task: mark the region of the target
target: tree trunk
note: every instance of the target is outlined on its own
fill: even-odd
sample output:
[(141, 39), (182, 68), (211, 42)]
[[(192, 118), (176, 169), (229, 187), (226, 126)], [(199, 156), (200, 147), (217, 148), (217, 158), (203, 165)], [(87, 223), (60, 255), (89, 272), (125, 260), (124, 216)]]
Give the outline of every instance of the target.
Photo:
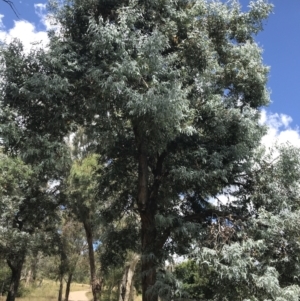
[(158, 301), (158, 294), (152, 289), (156, 281), (156, 261), (157, 259), (155, 255), (156, 251), (155, 249), (156, 237), (155, 216), (157, 208), (157, 200), (154, 196), (150, 201), (149, 194), (148, 155), (148, 148), (143, 133), (139, 132), (139, 126), (135, 126), (134, 131), (138, 149), (138, 195), (137, 199), (139, 212), (141, 220), (141, 266), (142, 288), (142, 301)]
[(89, 259), (90, 267), (90, 272), (92, 291), (93, 297), (93, 301), (99, 301), (98, 294), (101, 290), (100, 283), (97, 283), (96, 275), (96, 271), (94, 255), (93, 242), (93, 238), (91, 225), (86, 221), (84, 222), (83, 222), (87, 240), (88, 246)]
[(132, 281), (130, 292), (129, 300), (132, 301), (136, 300), (135, 299), (135, 295), (136, 297), (137, 293), (136, 289), (134, 285), (134, 282)]
[(132, 282), (136, 266), (140, 258), (140, 256), (138, 254), (134, 253), (130, 261), (126, 266), (124, 272), (121, 283), (120, 282), (119, 293), (119, 301), (129, 301), (132, 286)]
[(59, 288), (58, 301), (62, 301), (63, 287), (63, 275), (62, 273), (59, 277), (60, 284)]
[(7, 260), (7, 262), (11, 270), (11, 278), (8, 295), (7, 296), (6, 301), (15, 301), (16, 295), (18, 291), (21, 275), (21, 273), (23, 265), (25, 259), (25, 255), (22, 255), (20, 259), (16, 262), (13, 262), (9, 260)]
[(72, 280), (73, 274), (74, 273), (69, 273), (68, 276), (67, 284), (66, 285), (65, 300), (66, 301), (70, 300), (69, 299), (70, 288)]
[(156, 274), (157, 260), (155, 246), (156, 237), (156, 233), (154, 215), (147, 213), (149, 214), (141, 214), (142, 230), (141, 228), (142, 250), (141, 264), (142, 282), (142, 301), (158, 301), (158, 295), (156, 291), (152, 289), (156, 281)]

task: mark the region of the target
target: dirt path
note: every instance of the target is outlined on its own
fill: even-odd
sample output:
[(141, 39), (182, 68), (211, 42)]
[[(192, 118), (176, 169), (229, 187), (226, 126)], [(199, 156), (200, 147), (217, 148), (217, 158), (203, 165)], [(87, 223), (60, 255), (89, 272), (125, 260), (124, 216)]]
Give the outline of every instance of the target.
[(69, 301), (88, 301), (88, 298), (86, 297), (86, 293), (90, 292), (87, 290), (85, 291), (80, 291), (70, 292), (69, 297)]

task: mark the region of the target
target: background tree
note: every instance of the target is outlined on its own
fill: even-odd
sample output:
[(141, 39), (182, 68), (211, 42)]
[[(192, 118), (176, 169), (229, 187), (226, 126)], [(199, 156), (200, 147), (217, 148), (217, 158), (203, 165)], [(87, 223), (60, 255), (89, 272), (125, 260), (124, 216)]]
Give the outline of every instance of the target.
[(61, 264), (64, 264), (66, 269), (66, 275), (67, 277), (66, 282), (65, 301), (69, 300), (70, 289), (73, 277), (76, 271), (77, 266), (81, 256), (86, 251), (87, 247), (85, 236), (83, 232), (82, 224), (76, 221), (72, 220), (66, 220), (63, 226), (61, 236), (62, 241), (65, 255), (67, 255), (63, 259), (66, 261)]
[(45, 193), (46, 189), (38, 180), (31, 166), (26, 165), (18, 158), (10, 158), (5, 155), (1, 154), (0, 167), (1, 172), (0, 189), (1, 202), (0, 209), (1, 214), (0, 225), (0, 235), (1, 239), (0, 248), (1, 257), (5, 259), (11, 271), (11, 279), (7, 297), (7, 301), (15, 300), (19, 285), (23, 266), (26, 256), (30, 251), (34, 252), (39, 250), (43, 250), (50, 247), (49, 241), (50, 241), (56, 219), (57, 199), (50, 193)]
[[(11, 270), (11, 282), (7, 297), (8, 301), (14, 301), (19, 285), (23, 265), (27, 254), (31, 251), (45, 250), (50, 245), (58, 218), (57, 210), (61, 202), (61, 196), (59, 192), (59, 187), (68, 163), (64, 145), (55, 141), (50, 141), (47, 136), (41, 136), (37, 133), (29, 130), (22, 121), (29, 117), (19, 115), (1, 102), (0, 112), (1, 150), (2, 175), (1, 192), (1, 222), (2, 250), (6, 255), (6, 260)], [(3, 97), (5, 81), (1, 87), (1, 97)]]
[(26, 191), (29, 187), (33, 177), (32, 169), (24, 164), (19, 158), (13, 159), (8, 157), (0, 152), (0, 201), (1, 199), (0, 208), (1, 217), (0, 222), (0, 235), (1, 239), (0, 248), (1, 257), (4, 258), (11, 271), (11, 278), (7, 300), (13, 300), (14, 297), (18, 289), (22, 268), (25, 258), (27, 249), (32, 239), (30, 228), (35, 226), (23, 218), (21, 210), (24, 205), (24, 200), (27, 198)]
[(99, 204), (97, 204), (96, 191), (99, 170), (98, 157), (97, 155), (88, 153), (88, 145), (82, 129), (74, 136), (73, 147), (73, 154), (74, 158), (68, 179), (68, 185), (67, 189), (68, 199), (68, 206), (78, 221), (81, 222), (84, 228), (88, 248), (91, 282), (94, 301), (98, 301), (99, 287), (100, 283), (97, 279), (97, 273), (94, 248), (99, 230)]
[(119, 296), (118, 300), (121, 301), (129, 301), (132, 296), (133, 287), (134, 283), (133, 283), (135, 271), (137, 265), (140, 260), (140, 255), (136, 253), (130, 253), (128, 257), (128, 261), (126, 262), (125, 267), (123, 274), (122, 280), (120, 281), (119, 288)]
[[(140, 256), (139, 229), (138, 214), (124, 214), (122, 218), (111, 223), (110, 199), (107, 199), (104, 206), (100, 206), (101, 218), (101, 225), (102, 229), (101, 234), (101, 244), (97, 251), (100, 260), (101, 270), (101, 275), (104, 281), (103, 294), (103, 300), (107, 300), (121, 299), (125, 301), (132, 300), (134, 295), (135, 287), (140, 285), (140, 269), (136, 269), (140, 264)], [(136, 276), (136, 270), (138, 270), (138, 276)]]
[(211, 284), (213, 278), (213, 274), (211, 270), (203, 268), (203, 265), (197, 263), (193, 260), (187, 260), (175, 266), (175, 271), (176, 278), (181, 284), (180, 292), (184, 294), (178, 297), (185, 297), (189, 299), (194, 299), (200, 300), (202, 299), (207, 300), (211, 300), (214, 295), (214, 289)]
[(220, 224), (216, 223), (210, 226), (205, 248), (203, 241), (199, 242), (201, 246), (195, 253), (195, 259), (203, 268), (211, 270), (210, 285), (214, 293), (211, 300), (222, 300), (226, 298), (236, 300), (244, 299), (259, 300), (265, 299), (278, 300), (298, 300), (300, 291), (296, 275), (299, 268), (298, 256), (299, 252), (298, 243), (298, 225), (296, 221), (299, 216), (299, 168), (300, 156), (299, 150), (290, 146), (280, 148), (271, 153), (260, 150), (253, 162), (253, 167), (251, 175), (241, 176), (238, 183), (242, 188), (233, 192), (230, 198), (232, 206), (238, 207), (247, 212), (248, 217), (234, 224), (228, 218), (226, 223)]

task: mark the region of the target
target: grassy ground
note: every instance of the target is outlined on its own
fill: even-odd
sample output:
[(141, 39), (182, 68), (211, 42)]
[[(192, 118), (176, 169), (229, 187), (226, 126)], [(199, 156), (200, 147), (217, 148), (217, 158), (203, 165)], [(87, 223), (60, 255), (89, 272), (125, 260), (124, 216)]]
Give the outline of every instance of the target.
[(87, 296), (89, 300), (93, 300), (93, 297), (92, 292), (89, 292), (85, 295)]
[[(60, 283), (48, 280), (44, 280), (40, 287), (34, 288), (25, 288), (26, 292), (26, 297), (18, 298), (16, 298), (16, 301), (57, 301), (58, 298), (59, 284)], [(81, 284), (73, 283), (71, 285), (71, 291), (77, 291), (88, 290), (90, 286), (85, 284)], [(0, 301), (2, 301), (6, 300), (6, 297), (1, 297), (0, 295)], [(65, 283), (64, 285), (64, 290), (65, 288)], [(63, 296), (64, 298), (64, 294), (63, 292)]]
[[(26, 297), (18, 298), (16, 298), (16, 301), (57, 301), (58, 298), (59, 284), (60, 283), (49, 280), (45, 280), (41, 283), (43, 284), (39, 287), (33, 288), (25, 288), (26, 292), (26, 294), (25, 292)], [(88, 284), (84, 284), (72, 283), (71, 287), (71, 291), (80, 291), (87, 290), (91, 287)], [(103, 299), (106, 300), (117, 300), (117, 296), (115, 295), (105, 296), (104, 294)], [(141, 301), (141, 295), (139, 295), (134, 297), (134, 301)], [(92, 293), (90, 292), (86, 294), (90, 301), (91, 299), (92, 301)], [(7, 297), (1, 297), (0, 295), (0, 301), (5, 301)], [(64, 298), (64, 295), (65, 291), (64, 291), (63, 296)], [(65, 288), (65, 283), (64, 285), (64, 290)]]
[[(118, 300), (118, 298), (116, 294), (112, 296), (111, 294), (110, 299), (108, 298), (110, 297), (104, 294), (103, 296), (102, 294), (101, 300), (107, 301), (112, 300)], [(142, 295), (135, 295), (134, 297), (134, 301), (142, 301)], [(87, 295), (87, 296), (89, 300), (93, 300), (93, 297), (92, 292), (88, 292)]]

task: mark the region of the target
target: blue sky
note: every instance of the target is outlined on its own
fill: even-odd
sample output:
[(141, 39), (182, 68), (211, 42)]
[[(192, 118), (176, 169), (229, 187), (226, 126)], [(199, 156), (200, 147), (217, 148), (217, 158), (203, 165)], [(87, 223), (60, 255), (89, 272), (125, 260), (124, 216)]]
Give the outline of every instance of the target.
[[(289, 115), (293, 118), (293, 125), (300, 125), (300, 0), (274, 0), (269, 2), (274, 3), (274, 11), (264, 25), (264, 30), (255, 39), (264, 50), (263, 57), (265, 64), (271, 66), (271, 68), (268, 86), (271, 91), (272, 104), (269, 106), (268, 110)], [(246, 0), (241, 1), (244, 9), (249, 2)]]
[(46, 3), (46, 1), (30, 0), (12, 0), (20, 18), (18, 19), (8, 5), (0, 0), (0, 14), (4, 15), (4, 18), (2, 20), (7, 30), (14, 26), (14, 21), (17, 20), (27, 20), (34, 23), (36, 27), (36, 30), (45, 30), (45, 26), (41, 23), (39, 17), (36, 13), (35, 5), (39, 3)]
[[(273, 138), (281, 136), (281, 141), (289, 141), (300, 146), (300, 136), (298, 128), (300, 125), (300, 23), (300, 0), (273, 0), (269, 2), (274, 4), (274, 12), (264, 24), (264, 30), (255, 39), (264, 50), (263, 57), (265, 64), (271, 67), (268, 85), (271, 95), (272, 103), (264, 112), (263, 117), (263, 121), (269, 125), (273, 133), (269, 133)], [(45, 30), (50, 26), (45, 17), (45, 2), (34, 0), (14, 0), (16, 10), (17, 10), (21, 19), (17, 19), (9, 6), (0, 0), (0, 12), (2, 23), (2, 29), (0, 23), (0, 39), (6, 38), (10, 36), (14, 36), (19, 37), (22, 41), (30, 46), (29, 42), (33, 40), (37, 41), (42, 39), (46, 42), (47, 36)], [(245, 11), (250, 0), (240, 0)]]

